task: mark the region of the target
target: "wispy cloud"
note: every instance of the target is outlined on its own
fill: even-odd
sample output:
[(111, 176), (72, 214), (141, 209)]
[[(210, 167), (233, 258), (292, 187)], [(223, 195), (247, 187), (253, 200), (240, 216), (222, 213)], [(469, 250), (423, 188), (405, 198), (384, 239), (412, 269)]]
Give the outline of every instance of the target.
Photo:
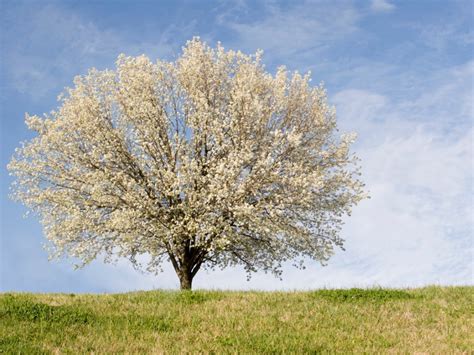
[(395, 10), (396, 7), (393, 4), (386, 0), (372, 0), (371, 3), (371, 9), (375, 12), (390, 12), (394, 10)]
[(13, 13), (5, 16), (19, 19), (19, 21), (3, 28), (8, 32), (3, 34), (8, 42), (8, 50), (4, 55), (6, 64), (8, 81), (11, 86), (20, 92), (28, 94), (37, 99), (50, 95), (52, 90), (61, 90), (64, 85), (69, 85), (75, 75), (81, 74), (91, 67), (112, 67), (118, 55), (123, 52), (132, 55), (136, 55), (144, 53), (156, 57), (167, 57), (173, 54), (180, 44), (175, 42), (176, 33), (180, 32), (184, 35), (189, 32), (193, 24), (189, 23), (181, 27), (177, 24), (168, 26), (154, 36), (152, 40), (140, 38), (131, 38), (125, 33), (112, 29), (100, 28), (93, 22), (68, 9), (55, 4), (28, 3), (9, 10)]
[[(252, 20), (244, 19), (239, 20), (227, 13), (219, 18), (221, 24), (233, 30), (236, 35), (236, 41), (242, 49), (253, 51), (257, 49), (264, 49), (271, 56), (290, 58), (298, 61), (298, 57), (306, 53), (325, 49), (332, 43), (353, 33), (358, 29), (356, 23), (359, 17), (359, 12), (349, 4), (343, 3), (319, 3), (307, 1), (284, 8), (275, 2), (266, 2), (262, 10), (262, 16)], [(238, 9), (245, 9), (241, 3)]]
[(420, 37), (420, 42), (428, 49), (435, 50), (438, 55), (446, 55), (448, 51), (456, 53), (461, 50), (468, 51), (472, 58), (472, 45), (474, 41), (474, 28), (472, 19), (473, 9), (472, 1), (464, 1), (460, 0), (451, 2), (449, 7), (442, 6), (445, 12), (442, 16), (433, 16), (429, 22), (425, 21), (420, 21), (416, 19), (411, 20), (407, 20), (405, 26), (412, 28), (414, 32)]
[[(432, 282), (452, 282), (467, 283), (472, 282), (473, 256), (472, 242), (473, 230), (472, 206), (473, 152), (473, 131), (467, 123), (473, 120), (472, 89), (469, 85), (473, 63), (449, 69), (436, 81), (436, 85), (416, 97), (393, 101), (382, 95), (361, 90), (345, 90), (336, 94), (333, 99), (337, 107), (342, 128), (357, 130), (361, 135), (357, 148), (363, 162), (364, 177), (373, 198), (359, 206), (346, 226), (348, 257), (361, 256), (370, 263), (362, 273), (364, 279), (386, 284), (414, 285)], [(452, 129), (457, 125), (465, 130)]]

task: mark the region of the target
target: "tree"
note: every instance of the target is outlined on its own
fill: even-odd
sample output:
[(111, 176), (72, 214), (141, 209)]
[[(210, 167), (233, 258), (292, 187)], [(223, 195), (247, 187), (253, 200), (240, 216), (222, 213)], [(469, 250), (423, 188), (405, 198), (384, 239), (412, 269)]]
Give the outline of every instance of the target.
[(38, 134), (17, 150), (8, 167), (16, 177), (12, 194), (40, 216), (53, 256), (67, 255), (80, 259), (83, 266), (102, 254), (109, 260), (113, 257), (128, 257), (136, 266), (138, 255), (149, 255), (148, 270), (158, 272), (164, 261), (171, 261), (183, 289), (191, 289), (193, 278), (202, 267), (210, 268), (243, 265), (249, 274), (260, 269), (280, 275), (282, 261), (300, 259), (294, 266), (302, 266), (304, 258), (309, 257), (324, 263), (343, 241), (339, 236), (342, 219), (364, 195), (356, 157), (348, 152), (353, 135), (337, 136), (335, 110), (328, 105), (323, 87), (311, 87), (309, 75), (289, 74), (283, 66), (273, 75), (267, 73), (261, 63), (261, 52), (253, 56), (225, 50), (220, 44), (214, 49), (194, 37), (183, 49), (182, 55), (174, 62), (158, 61), (155, 65), (145, 56), (133, 57), (119, 56), (115, 70), (90, 70), (87, 75), (75, 78), (73, 88), (67, 88), (57, 109), (44, 117), (26, 115), (26, 125)]

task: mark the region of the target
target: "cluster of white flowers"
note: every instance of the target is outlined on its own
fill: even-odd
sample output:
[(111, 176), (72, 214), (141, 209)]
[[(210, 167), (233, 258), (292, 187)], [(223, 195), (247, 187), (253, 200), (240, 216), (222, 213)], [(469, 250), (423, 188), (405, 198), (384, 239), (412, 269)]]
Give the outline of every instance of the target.
[(45, 227), (45, 232), (58, 254), (66, 253), (88, 262), (101, 253), (128, 256), (134, 262), (137, 255), (146, 253), (153, 257), (148, 269), (158, 269), (162, 261), (170, 259), (180, 277), (190, 281), (202, 265), (209, 267), (243, 264), (249, 272), (260, 268), (278, 273), (281, 262), (292, 258), (308, 256), (324, 262), (331, 254), (335, 245), (343, 245), (338, 235), (342, 217), (365, 195), (360, 181), (356, 158), (348, 153), (353, 136), (336, 137), (335, 111), (327, 103), (324, 88), (309, 86), (309, 75), (289, 74), (282, 66), (274, 76), (264, 71), (260, 52), (253, 56), (226, 50), (219, 44), (215, 50), (196, 38), (187, 43), (182, 55), (174, 62), (151, 62), (146, 56), (118, 58), (116, 70), (90, 71), (87, 76), (75, 78), (75, 85), (60, 98), (61, 106), (45, 118), (27, 116), (26, 121), (29, 128), (37, 132), (37, 136), (18, 150), (8, 167), (17, 178), (14, 195), (39, 214)]

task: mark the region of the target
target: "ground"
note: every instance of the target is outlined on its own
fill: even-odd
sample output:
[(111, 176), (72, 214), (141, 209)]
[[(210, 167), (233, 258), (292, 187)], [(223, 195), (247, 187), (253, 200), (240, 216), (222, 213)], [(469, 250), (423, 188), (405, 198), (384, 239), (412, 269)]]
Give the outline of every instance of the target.
[(474, 349), (474, 287), (428, 287), (408, 290), (382, 289), (321, 290), (304, 292), (158, 291), (103, 295), (0, 293), (0, 353), (250, 353), (325, 353), (329, 352), (350, 353), (472, 353)]

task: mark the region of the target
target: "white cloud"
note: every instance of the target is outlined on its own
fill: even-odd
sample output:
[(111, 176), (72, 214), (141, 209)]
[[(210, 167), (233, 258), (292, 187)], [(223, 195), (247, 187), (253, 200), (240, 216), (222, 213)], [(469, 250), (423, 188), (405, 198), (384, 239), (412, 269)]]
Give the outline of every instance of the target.
[(420, 21), (419, 19), (407, 20), (405, 26), (418, 34), (423, 45), (427, 46), (429, 49), (437, 51), (437, 55), (441, 54), (445, 55), (449, 52), (456, 53), (460, 50), (472, 52), (472, 45), (474, 41), (474, 29), (472, 25), (472, 1), (454, 1), (449, 3), (450, 7), (444, 7), (446, 10), (442, 16), (427, 16), (430, 20)]
[(474, 70), (474, 59), (464, 64), (443, 70), (439, 70), (432, 74), (430, 78), (425, 79), (425, 85), (422, 89), (423, 93), (412, 100), (408, 100), (403, 105), (403, 111), (407, 114), (411, 113), (412, 118), (423, 121), (427, 121), (450, 124), (450, 129), (457, 127), (465, 129), (466, 125), (471, 126), (474, 115), (474, 110), (473, 106), (474, 98), (473, 82)]
[(371, 9), (375, 12), (389, 12), (393, 11), (396, 7), (388, 1), (386, 0), (372, 0), (371, 5)]
[[(300, 56), (306, 52), (312, 52), (325, 49), (333, 42), (346, 37), (358, 30), (356, 23), (359, 17), (358, 11), (349, 4), (343, 3), (318, 3), (307, 1), (301, 4), (285, 9), (271, 2), (265, 3), (264, 14), (261, 18), (250, 22), (243, 22), (224, 14), (220, 19), (221, 24), (230, 28), (237, 34), (238, 48), (253, 51), (257, 49), (263, 49), (273, 56)], [(298, 57), (292, 57), (294, 62)]]
[(415, 98), (392, 102), (386, 97), (361, 90), (345, 90), (334, 96), (333, 100), (338, 108), (338, 113), (342, 128), (359, 131), (360, 139), (356, 149), (362, 159), (364, 178), (373, 198), (358, 207), (344, 229), (347, 240), (347, 258), (364, 258), (367, 264), (359, 276), (364, 281), (390, 285), (417, 285), (429, 283), (472, 283), (473, 259), (472, 239), (473, 235), (472, 201), (473, 157), (473, 126), (462, 131), (456, 130), (456, 126), (466, 127), (466, 122), (472, 122), (472, 101), (467, 98), (472, 95), (472, 87), (466, 87), (473, 64), (468, 64), (450, 69), (435, 80), (436, 85)]
[[(7, 16), (19, 18), (16, 26), (8, 27), (4, 38), (10, 38), (8, 45), (9, 50), (5, 54), (6, 72), (9, 84), (20, 92), (28, 94), (36, 100), (52, 94), (57, 95), (63, 86), (71, 84), (74, 76), (83, 73), (91, 67), (112, 67), (119, 53), (125, 53), (130, 55), (147, 54), (153, 58), (170, 56), (178, 43), (173, 42), (176, 38), (176, 32), (185, 35), (192, 29), (193, 21), (184, 26), (172, 25), (162, 29), (158, 34), (154, 35), (152, 42), (142, 38), (138, 40), (129, 37), (127, 33), (123, 33), (110, 29), (97, 27), (94, 23), (74, 12), (52, 4), (47, 5), (28, 3), (29, 6), (21, 5), (16, 8)], [(26, 42), (29, 46), (19, 45)]]

